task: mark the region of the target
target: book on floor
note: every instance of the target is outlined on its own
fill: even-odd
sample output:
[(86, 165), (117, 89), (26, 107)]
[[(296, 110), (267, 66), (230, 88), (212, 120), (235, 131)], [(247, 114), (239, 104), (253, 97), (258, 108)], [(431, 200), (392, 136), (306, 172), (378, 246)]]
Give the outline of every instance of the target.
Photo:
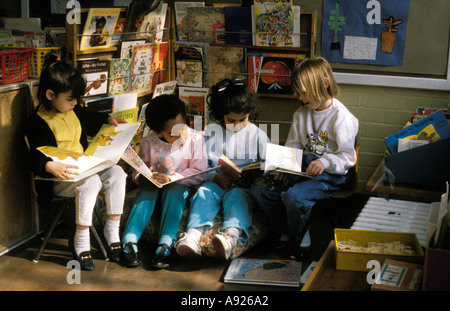
[(224, 283), (250, 284), (278, 286), (299, 287), (302, 267), (302, 263), (300, 262), (288, 260), (266, 259), (253, 259), (237, 258), (232, 260), (224, 277)]

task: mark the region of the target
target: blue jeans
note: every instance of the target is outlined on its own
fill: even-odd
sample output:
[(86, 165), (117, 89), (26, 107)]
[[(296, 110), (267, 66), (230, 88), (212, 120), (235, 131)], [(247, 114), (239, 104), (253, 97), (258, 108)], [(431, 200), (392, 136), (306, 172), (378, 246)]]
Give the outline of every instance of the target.
[(214, 219), (220, 210), (220, 204), (222, 201), (224, 219), (222, 228), (237, 228), (242, 230), (241, 239), (248, 240), (248, 229), (252, 222), (252, 213), (254, 205), (254, 201), (250, 194), (250, 190), (245, 188), (235, 187), (228, 189), (223, 189), (215, 183), (211, 182), (206, 182), (200, 186), (198, 190), (193, 196), (191, 200), (191, 206), (187, 229), (203, 227), (205, 231), (210, 228), (214, 223)]
[[(275, 180), (273, 176), (266, 176), (259, 179), (251, 186), (251, 192), (259, 206), (265, 213), (277, 234), (287, 233), (290, 237), (296, 237), (305, 232), (309, 239), (309, 234), (307, 226), (312, 207), (316, 204), (317, 201), (331, 197), (339, 191), (339, 186), (346, 182), (346, 175), (341, 175), (331, 174), (324, 172), (322, 175), (311, 178), (304, 178), (292, 185), (286, 185), (279, 181)], [(309, 154), (303, 158), (302, 170), (305, 171), (309, 163), (318, 158), (313, 155)]]
[(175, 183), (166, 186), (161, 189), (157, 188), (150, 184), (143, 186), (137, 195), (122, 238), (124, 244), (131, 242), (137, 243), (139, 239), (146, 227), (152, 215), (161, 190), (162, 194), (161, 200), (162, 208), (160, 230), (160, 237), (159, 244), (166, 244), (171, 247), (176, 240), (178, 227), (182, 216), (182, 212), (186, 203), (193, 191), (191, 187)]

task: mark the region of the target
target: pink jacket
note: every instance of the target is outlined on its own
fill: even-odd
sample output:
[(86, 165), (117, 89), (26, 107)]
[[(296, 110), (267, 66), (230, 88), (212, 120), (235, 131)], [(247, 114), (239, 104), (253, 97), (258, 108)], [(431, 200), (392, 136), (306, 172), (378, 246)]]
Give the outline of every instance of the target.
[[(177, 147), (177, 142), (170, 144), (161, 140), (154, 131), (150, 131), (147, 136), (142, 139), (140, 146), (139, 155), (144, 162), (148, 167), (152, 167), (154, 172), (159, 172), (168, 175), (172, 181), (190, 175), (194, 174), (207, 169), (207, 159), (205, 155), (205, 144), (203, 136), (196, 131), (188, 127), (186, 140), (183, 145)], [(185, 179), (179, 182), (188, 186), (194, 186), (198, 185), (204, 181), (205, 175), (201, 174), (190, 178)], [(138, 171), (134, 171), (132, 176), (135, 183), (139, 185), (138, 179), (140, 174)]]

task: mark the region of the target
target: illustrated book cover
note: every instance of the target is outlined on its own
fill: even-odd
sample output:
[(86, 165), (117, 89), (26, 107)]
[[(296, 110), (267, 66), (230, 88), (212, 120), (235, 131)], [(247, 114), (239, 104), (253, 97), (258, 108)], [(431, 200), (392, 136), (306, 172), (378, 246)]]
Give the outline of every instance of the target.
[(443, 112), (439, 110), (420, 120), (385, 138), (385, 141), (391, 153), (397, 153), (398, 151), (399, 138), (422, 140), (426, 140), (432, 142), (442, 139), (450, 138), (450, 126)]
[(208, 47), (202, 48), (199, 44), (201, 43), (196, 44), (184, 42), (175, 42), (174, 47), (174, 55), (176, 71), (176, 79), (179, 86), (202, 87), (206, 87), (205, 83), (206, 79), (206, 58), (205, 51)]
[(232, 260), (224, 277), (224, 283), (250, 284), (278, 286), (299, 287), (300, 283), (302, 263), (301, 262), (285, 260), (257, 259), (236, 258)]
[(245, 48), (234, 47), (210, 46), (208, 49), (208, 61), (209, 83), (210, 86), (214, 85), (218, 82), (224, 79), (240, 78), (241, 80), (245, 80), (246, 77), (245, 72)]
[(210, 172), (210, 171), (217, 170), (218, 167), (210, 168), (206, 170), (193, 174), (186, 176), (185, 177), (162, 184), (152, 178), (153, 173), (151, 171), (145, 164), (136, 152), (131, 146), (128, 146), (122, 155), (122, 159), (126, 162), (132, 167), (144, 176), (157, 187), (161, 188), (169, 184), (183, 180), (189, 178)]
[(117, 95), (121, 94), (128, 93), (130, 89), (131, 71), (131, 58), (114, 58), (110, 60), (110, 68), (109, 95)]
[(305, 59), (306, 55), (300, 54), (270, 53), (247, 53), (247, 67), (248, 77), (247, 84), (249, 89), (254, 93), (281, 94), (286, 94), (290, 95), (294, 94), (291, 84), (291, 73), (295, 66)]
[(134, 46), (133, 51), (131, 72), (132, 70), (131, 81), (131, 92), (149, 92), (151, 91), (153, 72), (153, 58), (155, 46), (154, 42), (148, 44), (138, 45)]
[(80, 50), (93, 49), (99, 49), (110, 46), (111, 41), (117, 21), (119, 17), (120, 12), (120, 8), (91, 8), (88, 13), (84, 29), (82, 38), (80, 44)]
[(100, 97), (104, 97), (108, 96), (109, 86), (110, 64), (110, 60), (94, 60), (81, 60), (77, 61), (77, 67), (78, 71), (82, 74), (86, 81), (86, 88), (84, 98)]
[(311, 176), (307, 176), (302, 170), (302, 162), (303, 150), (279, 145), (271, 143), (267, 143), (266, 150), (266, 156), (264, 166), (264, 173), (277, 172), (284, 173), (288, 174), (301, 176), (309, 178), (313, 178)]
[(184, 29), (188, 36), (188, 41), (195, 42), (200, 42), (207, 43), (211, 45), (215, 44), (215, 35), (214, 26), (218, 24), (225, 24), (224, 8), (218, 7), (204, 6), (206, 7), (187, 7), (187, 14)]
[[(185, 102), (187, 109), (187, 121), (189, 125), (197, 130), (201, 130), (205, 127), (209, 120), (209, 112), (207, 108), (206, 96), (207, 96), (209, 89), (207, 88), (185, 87), (181, 86), (178, 88), (179, 94), (179, 98)], [(198, 121), (197, 118), (201, 118), (201, 121)]]
[(36, 179), (40, 179), (72, 182), (80, 180), (112, 166), (116, 164), (129, 144), (139, 127), (139, 123), (121, 123), (116, 127), (112, 125), (108, 124), (103, 125), (86, 150), (82, 153), (74, 152), (50, 146), (42, 146), (37, 149), (55, 161), (66, 164), (78, 165), (78, 169), (70, 169), (80, 174), (75, 176), (75, 180), (63, 180), (56, 178), (43, 178), (36, 175)]
[(268, 46), (277, 47), (281, 46), (292, 47), (294, 43), (293, 34), (294, 27), (293, 24), (294, 23), (292, 6), (292, 0), (254, 0), (254, 18), (256, 37), (256, 46)]
[(145, 39), (149, 42), (161, 42), (166, 15), (168, 5), (161, 0), (158, 5), (151, 11), (143, 17), (142, 24), (140, 30), (137, 34), (137, 38)]
[(118, 45), (118, 50), (117, 57), (120, 58), (129, 58), (131, 59), (133, 55), (134, 46), (138, 45), (145, 44), (145, 39), (121, 39)]
[(174, 4), (175, 17), (176, 25), (177, 40), (182, 41), (188, 41), (188, 33), (189, 32), (185, 31), (186, 25), (187, 12), (187, 8), (192, 7), (205, 7), (205, 2), (178, 1), (175, 1)]
[(167, 74), (168, 58), (168, 52), (169, 46), (168, 42), (162, 42), (160, 43), (156, 43), (155, 46), (153, 58), (153, 70), (152, 85), (151, 90), (154, 90), (157, 85), (164, 82), (166, 78)]

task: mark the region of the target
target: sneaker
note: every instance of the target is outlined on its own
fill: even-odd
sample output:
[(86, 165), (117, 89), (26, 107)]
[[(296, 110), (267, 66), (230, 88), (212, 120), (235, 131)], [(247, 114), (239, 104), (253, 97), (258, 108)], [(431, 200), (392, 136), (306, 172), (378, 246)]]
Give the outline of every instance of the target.
[(176, 242), (175, 247), (176, 251), (181, 257), (194, 259), (199, 257), (202, 255), (200, 247), (197, 240), (191, 235), (186, 233), (182, 233), (180, 239)]
[(229, 259), (235, 247), (237, 242), (237, 238), (233, 236), (232, 236), (225, 231), (226, 232), (218, 232), (220, 233), (214, 235), (212, 239), (212, 243), (216, 251), (217, 255), (221, 258), (225, 260)]

